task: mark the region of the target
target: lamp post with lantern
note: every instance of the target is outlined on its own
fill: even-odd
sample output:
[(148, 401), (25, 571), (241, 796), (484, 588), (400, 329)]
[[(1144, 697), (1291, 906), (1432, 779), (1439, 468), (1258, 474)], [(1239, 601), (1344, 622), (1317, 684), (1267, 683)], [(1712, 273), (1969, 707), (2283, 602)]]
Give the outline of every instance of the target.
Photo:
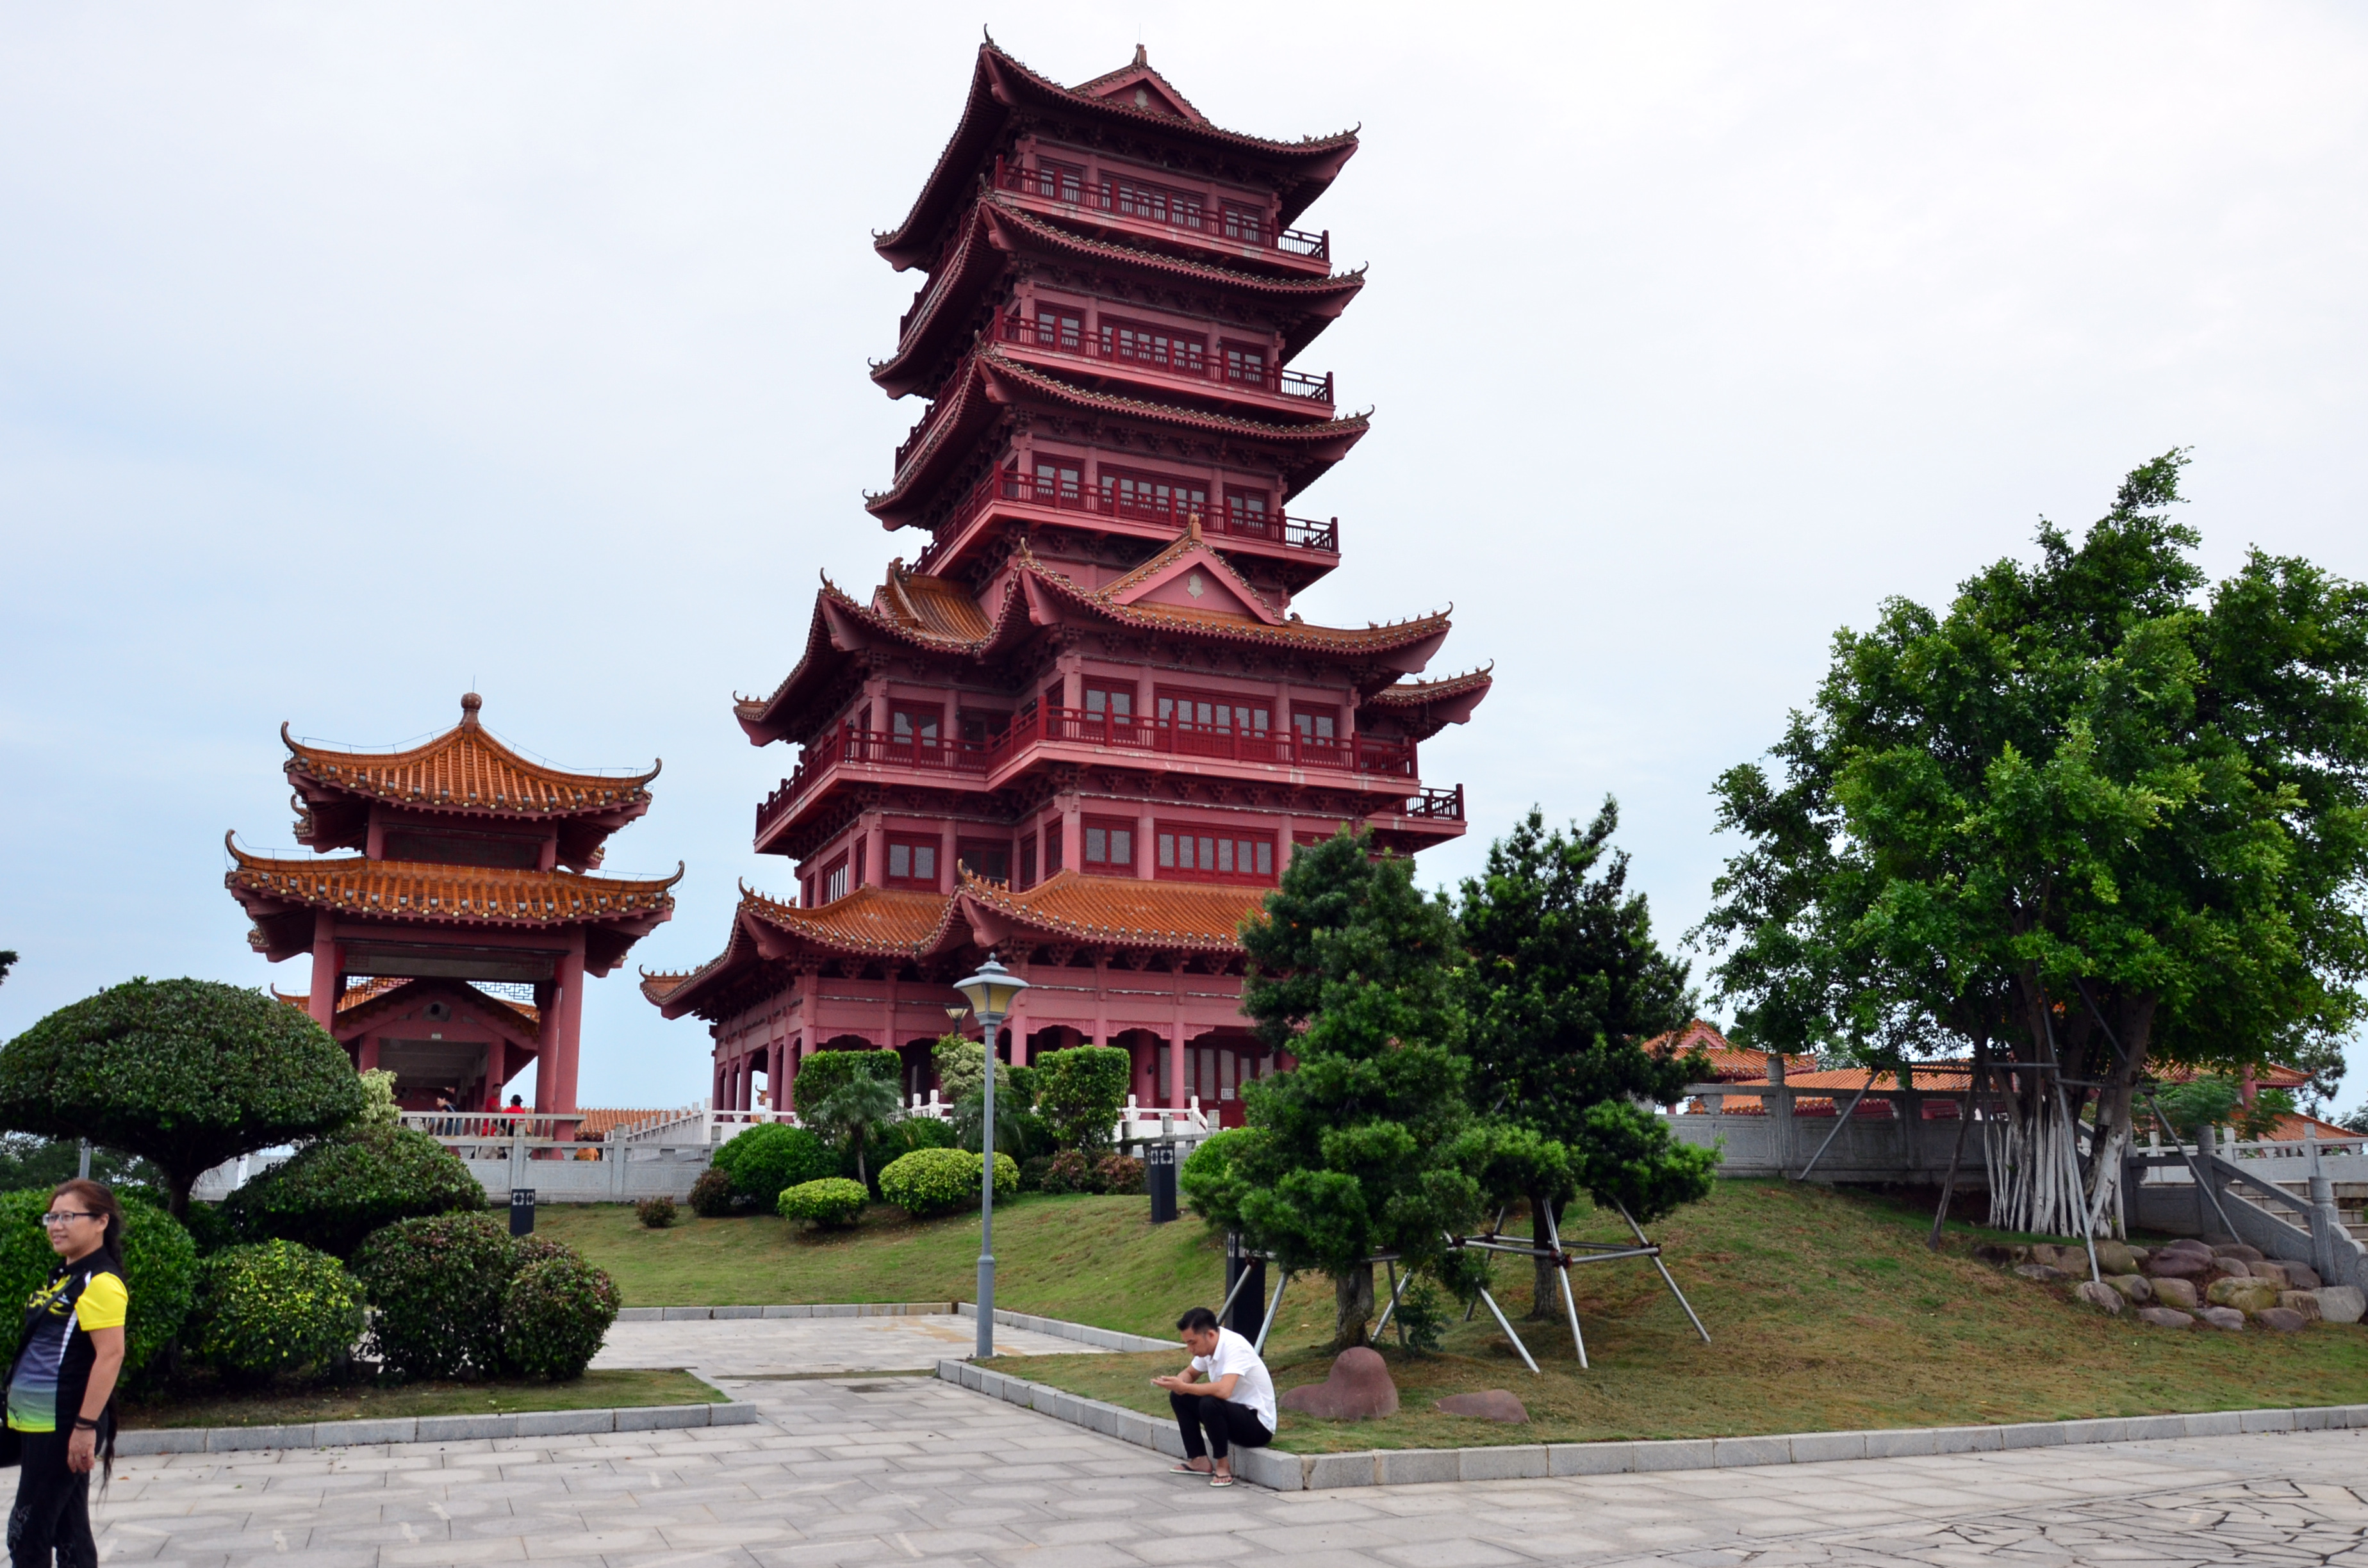
[(977, 1328), (974, 1358), (981, 1359), (993, 1356), (993, 1330), (995, 1259), (992, 1255), (993, 1188), (995, 1171), (995, 1074), (998, 1029), (1008, 1017), (1019, 992), (1027, 988), (1029, 983), (1005, 970), (992, 952), (978, 972), (955, 984), (983, 1026), (985, 1056), (982, 1139), (982, 1248), (977, 1266)]

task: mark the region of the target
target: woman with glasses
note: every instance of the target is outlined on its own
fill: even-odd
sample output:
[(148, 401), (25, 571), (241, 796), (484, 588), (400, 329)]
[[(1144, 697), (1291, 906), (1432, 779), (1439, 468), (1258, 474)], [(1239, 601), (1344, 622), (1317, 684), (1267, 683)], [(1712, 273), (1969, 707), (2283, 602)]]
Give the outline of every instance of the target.
[(6, 1425), (20, 1453), (20, 1484), (6, 1533), (9, 1554), (17, 1568), (32, 1564), (96, 1565), (97, 1559), (87, 1511), (89, 1473), (104, 1455), (110, 1471), (114, 1439), (112, 1400), (124, 1358), (129, 1296), (120, 1256), (122, 1213), (109, 1187), (91, 1180), (74, 1179), (59, 1184), (41, 1222), (62, 1261), (28, 1302), (20, 1346), (7, 1379)]

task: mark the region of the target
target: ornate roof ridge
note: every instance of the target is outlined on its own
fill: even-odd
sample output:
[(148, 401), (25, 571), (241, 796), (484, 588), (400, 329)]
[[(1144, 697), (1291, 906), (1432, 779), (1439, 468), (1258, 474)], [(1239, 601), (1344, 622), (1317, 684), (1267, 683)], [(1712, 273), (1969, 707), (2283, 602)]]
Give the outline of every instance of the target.
[(1429, 700), (1458, 694), (1492, 682), (1494, 660), (1487, 664), (1457, 675), (1431, 679), (1400, 680), (1363, 699), (1368, 705), (1378, 702), (1392, 704)]
[(477, 716), (483, 701), (473, 691), (463, 696), (461, 722), (418, 744), (378, 752), (338, 748), (299, 741), (283, 721), (279, 735), (291, 755), (285, 769), (324, 787), (358, 796), (432, 809), (548, 819), (648, 802), (647, 785), (662, 771), (662, 758), (645, 771), (604, 773), (564, 769), (531, 759), (484, 727)]
[(1053, 933), (1137, 947), (1182, 947), (1201, 950), (1240, 951), (1237, 918), (1224, 936), (1215, 935), (1205, 922), (1198, 929), (1130, 925), (1084, 918), (1081, 913), (1064, 914), (1046, 904), (1072, 900), (1101, 902), (1106, 911), (1110, 903), (1154, 906), (1162, 903), (1222, 907), (1239, 903), (1244, 916), (1262, 904), (1266, 889), (1207, 884), (1187, 884), (1119, 877), (1093, 877), (1065, 868), (1026, 890), (1014, 892), (1008, 882), (989, 881), (962, 869), (958, 896), (968, 896), (996, 914)]
[(1027, 210), (1004, 193), (992, 191), (982, 194), (980, 208), (1044, 241), (1084, 254), (1192, 277), (1281, 294), (1322, 294), (1363, 287), (1367, 266), (1315, 278), (1275, 277), (1168, 255), (1118, 242), (1078, 234)]
[(1095, 91), (1105, 86), (1121, 86), (1132, 81), (1147, 80), (1155, 83), (1196, 123), (1208, 125), (1208, 119), (1165, 75), (1148, 62), (1146, 47), (1138, 41), (1133, 60), (1127, 64), (1069, 88), (1070, 92), (1081, 96), (1100, 96)]
[(1361, 435), (1370, 426), (1370, 413), (1285, 425), (1195, 410), (1177, 405), (1082, 388), (1036, 368), (1026, 366), (1006, 357), (996, 345), (987, 345), (972, 356), (974, 363), (1042, 393), (1080, 406), (1117, 410), (1194, 428), (1226, 432), (1269, 439), (1299, 441), (1330, 438), (1353, 433)]
[(1113, 601), (1123, 592), (1156, 576), (1182, 559), (1197, 551), (1206, 555), (1234, 592), (1248, 603), (1260, 607), (1266, 613), (1263, 619), (1275, 623), (1282, 622), (1282, 613), (1208, 543), (1201, 529), (1199, 514), (1189, 514), (1185, 527), (1175, 540), (1145, 561), (1094, 591), (1099, 596)]
[[(1196, 133), (1250, 150), (1289, 155), (1307, 155), (1355, 145), (1360, 126), (1320, 137), (1304, 136), (1294, 143), (1225, 130), (1205, 119), (1178, 121), (1175, 117), (1156, 113), (1107, 98), (1085, 97), (1080, 89), (1068, 87), (1042, 74), (994, 42), (990, 34), (982, 46), (982, 52), (1021, 73), (1029, 82), (1081, 108), (1108, 111), (1145, 125)], [(1094, 80), (1100, 82), (1133, 69), (1133, 64)]]

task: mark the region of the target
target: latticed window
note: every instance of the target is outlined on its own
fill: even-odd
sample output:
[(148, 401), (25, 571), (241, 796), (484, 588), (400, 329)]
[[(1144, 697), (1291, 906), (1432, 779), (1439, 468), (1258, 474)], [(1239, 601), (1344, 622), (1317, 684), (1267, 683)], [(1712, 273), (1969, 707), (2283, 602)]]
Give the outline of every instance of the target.
[(1204, 373), (1206, 362), (1206, 338), (1165, 327), (1105, 319), (1100, 325), (1101, 353), (1107, 358), (1140, 363), (1196, 375)]
[(1159, 720), (1207, 730), (1263, 736), (1269, 728), (1270, 710), (1257, 699), (1216, 694), (1162, 690), (1156, 696), (1156, 715)]
[(1268, 351), (1265, 346), (1226, 342), (1223, 346), (1225, 378), (1230, 381), (1262, 387), (1270, 385)]
[(1083, 869), (1089, 873), (1133, 875), (1135, 824), (1123, 819), (1087, 818), (1083, 820)]
[(1225, 494), (1227, 523), (1231, 532), (1262, 537), (1269, 532), (1270, 515), (1270, 499), (1267, 491), (1236, 489), (1229, 486)]
[(1105, 469), (1099, 475), (1104, 508), (1115, 516), (1149, 518), (1164, 522), (1181, 522), (1188, 517), (1206, 516), (1208, 489), (1201, 482)]
[(1275, 846), (1271, 835), (1250, 835), (1236, 829), (1201, 828), (1162, 823), (1157, 825), (1156, 852), (1159, 877), (1179, 880), (1269, 881), (1274, 878)]
[(887, 871), (885, 880), (892, 884), (934, 890), (938, 884), (939, 843), (936, 839), (891, 836), (886, 845)]

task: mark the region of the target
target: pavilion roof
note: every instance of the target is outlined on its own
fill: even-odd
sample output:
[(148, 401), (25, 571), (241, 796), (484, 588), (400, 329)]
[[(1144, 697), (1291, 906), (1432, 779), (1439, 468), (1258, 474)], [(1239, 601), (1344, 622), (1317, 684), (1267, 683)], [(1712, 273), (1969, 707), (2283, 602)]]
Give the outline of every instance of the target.
[(973, 915), (992, 915), (1019, 930), (1126, 947), (1238, 953), (1240, 925), (1262, 908), (1266, 889), (1147, 881), (1133, 878), (1094, 877), (1066, 869), (1025, 891), (1013, 891), (1007, 883), (984, 881), (964, 871), (959, 900), (966, 901)]
[(892, 567), (889, 583), (866, 605), (825, 579), (800, 662), (768, 697), (734, 699), (734, 713), (755, 744), (793, 737), (828, 715), (812, 710), (837, 693), (842, 664), (875, 639), (959, 658), (985, 659), (1018, 644), (1030, 630), (1083, 618), (1191, 638), (1297, 650), (1316, 657), (1374, 662), (1395, 668), (1419, 667), (1449, 633), (1450, 610), (1360, 629), (1325, 627), (1273, 614), (1272, 607), (1212, 551), (1207, 559), (1246, 605), (1265, 608), (1266, 615), (1184, 608), (1128, 597), (1145, 579), (1206, 545), (1190, 520), (1178, 538), (1142, 566), (1099, 589), (1086, 587), (1021, 548), (993, 607), (981, 606), (955, 584)]
[(461, 722), (420, 744), (387, 752), (346, 750), (296, 740), (283, 722), (281, 735), (291, 755), (285, 769), (310, 801), (344, 796), (393, 803), (422, 811), (544, 821), (571, 817), (638, 815), (648, 808), (648, 785), (663, 767), (656, 761), (647, 771), (619, 773), (574, 772), (532, 760), (504, 744), (480, 723), (481, 698), (472, 692), (462, 697)]
[[(1355, 131), (1291, 142), (1246, 135), (1212, 126), (1139, 54), (1132, 64), (1071, 89), (1042, 76), (998, 48), (990, 38), (980, 48), (962, 116), (910, 211), (894, 232), (875, 236), (875, 248), (900, 269), (933, 261), (943, 227), (994, 156), (1010, 126), (1023, 115), (1054, 113), (1123, 133), (1149, 133), (1261, 168), (1280, 185), (1282, 222), (1289, 223), (1321, 194), (1357, 149)], [(1137, 107), (1120, 95), (1137, 84), (1156, 91), (1161, 107)]]
[(672, 910), (672, 889), (684, 873), (655, 879), (632, 879), (580, 873), (369, 859), (361, 857), (281, 858), (254, 854), (236, 846), (233, 833), (224, 837), (234, 864), (225, 882), (244, 902), (252, 898), (336, 910), (361, 917), (421, 923), (541, 927), (642, 917)]
[[(438, 995), (450, 995), (455, 991), (465, 993), (467, 999), (481, 1006), (516, 1027), (522, 1027), (529, 1040), (539, 1026), (540, 1011), (536, 1006), (489, 993), (465, 981), (433, 980), (397, 976), (366, 976), (349, 984), (338, 1001), (336, 1012), (341, 1022), (347, 1015), (395, 997), (395, 994), (416, 984), (428, 988)], [(309, 994), (290, 994), (272, 989), (271, 995), (295, 1009), (309, 1013)]]
[(1438, 680), (1404, 680), (1384, 687), (1362, 699), (1362, 710), (1378, 711), (1405, 722), (1417, 739), (1427, 739), (1449, 723), (1465, 723), (1493, 687), (1492, 666)]

